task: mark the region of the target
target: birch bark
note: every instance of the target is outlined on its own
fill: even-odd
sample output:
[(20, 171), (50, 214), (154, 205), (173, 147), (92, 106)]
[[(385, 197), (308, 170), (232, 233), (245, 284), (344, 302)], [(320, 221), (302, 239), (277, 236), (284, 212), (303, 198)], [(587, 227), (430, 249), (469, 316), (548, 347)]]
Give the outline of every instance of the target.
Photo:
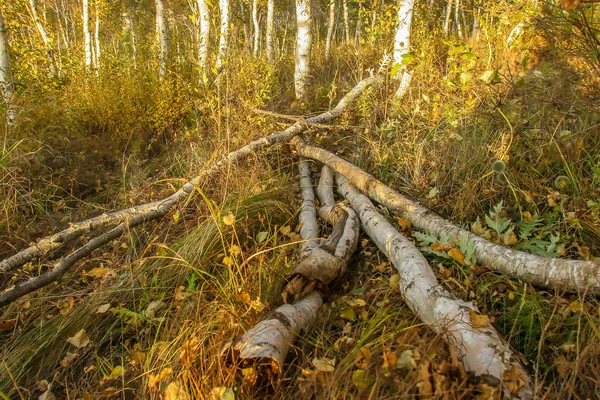
[(253, 55), (257, 58), (259, 52), (260, 38), (260, 30), (258, 16), (258, 0), (253, 0), (252, 13), (253, 29), (254, 33), (253, 42)]
[(95, 0), (95, 31), (94, 35), (95, 49), (95, 65), (96, 73), (99, 74), (100, 67), (101, 49), (100, 41), (99, 37), (100, 31), (100, 15), (99, 4), (98, 4), (100, 0)]
[[(395, 36), (393, 57), (394, 55), (394, 63), (402, 65), (403, 56), (410, 52), (410, 32), (413, 12), (415, 0), (404, 0), (398, 11), (398, 24)], [(401, 78), (401, 83), (395, 95), (398, 99), (404, 96), (409, 88), (412, 75), (407, 69), (404, 69)]]
[(84, 37), (85, 59), (85, 65), (88, 72), (92, 69), (92, 55), (91, 38), (91, 34), (89, 28), (89, 0), (83, 0), (83, 31)]
[(30, 5), (32, 16), (38, 31), (43, 40), (47, 55), (50, 65), (50, 71), (52, 75), (56, 75), (56, 67), (53, 52), (53, 46), (52, 41), (46, 29), (44, 24), (40, 18), (39, 14), (37, 10), (37, 0), (30, 0)]
[(267, 59), (270, 64), (275, 60), (275, 49), (274, 24), (275, 4), (275, 0), (268, 0), (267, 7), (267, 15), (266, 38), (266, 45)]
[(199, 67), (201, 72), (201, 76), (205, 76), (208, 72), (208, 55), (210, 39), (210, 17), (208, 7), (206, 0), (198, 0), (200, 40), (199, 45)]
[(7, 106), (7, 113), (6, 117), (9, 124), (11, 124), (14, 118), (13, 111), (11, 107), (11, 102), (13, 94), (13, 86), (14, 86), (11, 67), (8, 37), (1, 8), (0, 10), (0, 90), (2, 97), (2, 99)]
[(168, 46), (168, 33), (166, 11), (166, 0), (155, 0), (156, 10), (156, 28), (157, 38), (159, 45), (159, 75), (161, 78), (165, 76), (167, 67), (167, 61), (169, 49)]
[(219, 0), (220, 8), (220, 31), (219, 46), (217, 60), (217, 69), (221, 68), (225, 61), (228, 49), (229, 13), (229, 0)]
[(310, 0), (296, 0), (296, 8), (297, 30), (295, 62), (295, 89), (296, 99), (301, 100), (305, 100), (307, 93), (307, 88), (310, 77), (310, 62), (312, 43), (312, 34), (311, 30), (312, 24), (310, 5)]
[(344, 22), (345, 34), (345, 38), (347, 43), (350, 42), (350, 32), (349, 15), (348, 0), (343, 0), (343, 14)]
[(393, 212), (410, 220), (416, 229), (434, 234), (439, 237), (442, 233), (459, 239), (463, 236), (473, 244), (479, 265), (490, 265), (495, 271), (539, 286), (550, 287), (563, 291), (600, 294), (600, 262), (547, 258), (519, 251), (495, 244), (453, 224), (431, 211), (390, 188), (366, 172), (337, 156), (323, 149), (306, 145), (300, 138), (296, 137), (291, 142), (296, 148), (299, 155), (317, 160), (331, 167), (335, 172), (348, 177), (355, 186), (377, 202), (387, 207)]
[(399, 233), (376, 209), (370, 200), (349, 183), (348, 179), (339, 174), (336, 178), (340, 193), (347, 198), (358, 215), (364, 230), (393, 264), (400, 275), (399, 289), (409, 308), (426, 324), (439, 334), (451, 345), (455, 347), (467, 370), (479, 375), (491, 375), (503, 383), (505, 374), (517, 372), (521, 386), (513, 392), (505, 385), (504, 390), (506, 398), (517, 396), (521, 399), (533, 399), (533, 391), (530, 378), (518, 359), (491, 325), (479, 327), (472, 321), (473, 315), (479, 315), (479, 311), (472, 303), (457, 299), (442, 286), (438, 282), (429, 264), (414, 244)]
[(326, 41), (325, 56), (326, 61), (330, 59), (331, 53), (331, 49), (334, 31), (335, 25), (335, 4), (336, 0), (330, 0), (329, 8), (328, 29)]

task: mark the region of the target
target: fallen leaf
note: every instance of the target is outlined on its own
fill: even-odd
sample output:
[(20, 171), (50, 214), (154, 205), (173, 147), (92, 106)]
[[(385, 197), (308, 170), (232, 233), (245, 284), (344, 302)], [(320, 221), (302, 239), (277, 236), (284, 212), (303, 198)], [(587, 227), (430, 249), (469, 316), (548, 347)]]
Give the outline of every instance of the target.
[(565, 357), (561, 355), (554, 361), (554, 365), (556, 366), (557, 371), (559, 375), (562, 379), (565, 379), (571, 371), (572, 367), (571, 365)]
[(192, 295), (192, 293), (186, 292), (185, 291), (185, 286), (181, 285), (175, 289), (175, 292), (174, 297), (175, 301), (181, 301), (188, 297)]
[(340, 317), (348, 321), (352, 322), (356, 321), (357, 317), (356, 313), (352, 307), (346, 307), (340, 311)]
[(411, 222), (410, 220), (406, 218), (399, 217), (398, 216), (397, 221), (400, 227), (404, 230), (410, 230), (411, 226)]
[(114, 367), (109, 375), (105, 376), (103, 380), (108, 381), (108, 380), (119, 379), (124, 375), (125, 371), (123, 367), (119, 365)]
[(400, 280), (400, 275), (398, 274), (394, 274), (390, 277), (389, 281), (390, 287), (394, 288), (394, 289), (398, 288)]
[(372, 353), (370, 349), (362, 347), (356, 356), (354, 360), (354, 365), (359, 368), (364, 369), (368, 368), (371, 358)]
[(77, 357), (78, 357), (78, 354), (74, 353), (67, 352), (67, 354), (60, 362), (60, 366), (64, 368), (69, 368)]
[(291, 227), (288, 225), (286, 225), (280, 228), (280, 233), (285, 236), (289, 236), (289, 235), (291, 231)]
[(436, 241), (432, 246), (432, 251), (447, 251), (451, 248), (449, 246)]
[(200, 344), (199, 340), (195, 338), (189, 338), (180, 350), (180, 361), (185, 365), (190, 365), (196, 358)]
[(384, 349), (383, 356), (383, 363), (382, 368), (388, 368), (392, 367), (393, 368), (397, 367), (398, 357), (395, 353), (388, 349)]
[(512, 394), (516, 394), (524, 386), (526, 382), (525, 377), (523, 373), (520, 369), (514, 366), (510, 369), (504, 371), (503, 376), (503, 380), (506, 385), (506, 387), (510, 390)]
[(48, 385), (48, 389), (38, 397), (38, 400), (55, 400), (56, 398), (54, 395), (51, 390), (52, 384)]
[(171, 382), (165, 390), (163, 395), (162, 400), (189, 400), (190, 398), (185, 390), (179, 383), (175, 382)]
[(233, 264), (234, 263), (232, 258), (228, 256), (226, 256), (222, 259), (222, 263), (230, 268)]
[(459, 263), (460, 265), (464, 265), (465, 257), (465, 256), (459, 249), (455, 248), (451, 248), (448, 252), (448, 255), (453, 259)]
[(85, 330), (82, 329), (72, 337), (68, 338), (67, 342), (78, 348), (83, 348), (89, 345), (89, 339), (87, 335)]
[(508, 245), (512, 245), (516, 243), (517, 243), (518, 240), (514, 232), (512, 230), (503, 235), (503, 240), (504, 244), (508, 246)]
[(318, 371), (329, 372), (333, 372), (335, 369), (336, 360), (335, 359), (325, 358), (317, 359), (319, 358), (313, 358), (312, 363)]
[(0, 331), (5, 331), (14, 329), (16, 326), (17, 320), (15, 319), (10, 319), (8, 320), (4, 320), (0, 321)]
[(148, 388), (152, 388), (156, 386), (169, 375), (173, 372), (171, 368), (165, 368), (157, 375), (149, 374), (148, 377)]
[(244, 368), (241, 370), (244, 384), (248, 386), (254, 386), (256, 383), (258, 379), (258, 373), (254, 367), (247, 367), (249, 368)]
[(97, 278), (101, 278), (105, 276), (109, 271), (109, 269), (104, 267), (97, 267), (85, 272), (82, 273), (82, 276), (86, 277)]
[(238, 256), (242, 254), (242, 249), (237, 245), (232, 245), (229, 250), (230, 254), (234, 256)]
[(571, 303), (570, 304), (568, 307), (571, 312), (576, 313), (582, 311), (583, 308), (581, 303), (579, 301), (575, 301)]
[(411, 370), (416, 366), (416, 362), (413, 358), (413, 354), (412, 350), (404, 350), (398, 358), (396, 364), (397, 368)]
[(144, 316), (150, 319), (152, 319), (156, 318), (156, 313), (166, 306), (166, 304), (161, 300), (156, 300), (151, 302), (143, 313)]
[(368, 373), (368, 372), (362, 369), (357, 369), (359, 370), (354, 371), (352, 375), (352, 381), (354, 385), (361, 389), (367, 389), (372, 386), (373, 381), (374, 383), (374, 378), (371, 377)]
[(262, 243), (266, 240), (268, 236), (268, 232), (264, 231), (262, 231), (258, 233), (257, 232), (256, 239), (259, 245), (260, 244)]
[(424, 362), (419, 366), (418, 375), (418, 380), (417, 387), (420, 395), (426, 398), (432, 397), (433, 393), (433, 386), (431, 382), (430, 363), (428, 362)]
[(97, 313), (101, 314), (105, 313), (110, 309), (111, 305), (109, 302), (98, 307), (97, 312)]
[(136, 351), (131, 357), (131, 360), (133, 363), (142, 364), (145, 362), (146, 358), (146, 354), (140, 351)]
[(235, 298), (235, 301), (241, 303), (250, 304), (251, 302), (251, 298), (249, 294), (245, 291), (241, 291)]
[(486, 315), (480, 314), (470, 309), (469, 308), (469, 313), (472, 327), (476, 329), (484, 327), (489, 326), (490, 322), (491, 322), (490, 317)]
[(62, 315), (65, 315), (69, 313), (73, 307), (75, 303), (75, 299), (73, 297), (69, 296), (69, 297), (62, 299), (58, 302), (59, 313)]

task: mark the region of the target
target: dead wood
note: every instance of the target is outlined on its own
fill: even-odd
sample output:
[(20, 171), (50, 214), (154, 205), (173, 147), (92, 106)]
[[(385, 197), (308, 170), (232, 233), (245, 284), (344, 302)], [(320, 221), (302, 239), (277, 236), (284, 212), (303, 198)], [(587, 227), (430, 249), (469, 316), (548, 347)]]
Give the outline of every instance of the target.
[(371, 175), (345, 160), (326, 150), (305, 144), (298, 136), (291, 140), (299, 155), (316, 160), (332, 168), (335, 172), (345, 176), (360, 190), (377, 202), (385, 206), (395, 213), (408, 219), (416, 229), (432, 233), (439, 236), (443, 233), (459, 239), (464, 236), (473, 243), (478, 263), (491, 266), (497, 272), (540, 286), (573, 292), (587, 292), (600, 295), (600, 262), (548, 258), (519, 251), (495, 244), (453, 224), (426, 208), (395, 191)]
[(531, 399), (533, 395), (530, 377), (508, 345), (489, 323), (478, 322), (479, 311), (472, 303), (459, 300), (439, 284), (429, 264), (414, 244), (399, 233), (376, 209), (371, 201), (354, 187), (345, 177), (338, 175), (337, 179), (340, 193), (347, 198), (358, 215), (364, 230), (391, 261), (400, 274), (399, 289), (408, 306), (420, 319), (443, 337), (450, 345), (455, 347), (467, 370), (479, 375), (491, 375), (504, 385), (505, 398)]
[(194, 188), (200, 184), (202, 180), (214, 176), (221, 171), (222, 167), (242, 160), (259, 150), (288, 140), (307, 129), (307, 123), (313, 123), (318, 124), (328, 122), (339, 116), (349, 104), (357, 98), (366, 88), (383, 80), (382, 76), (376, 75), (362, 80), (338, 102), (335, 108), (308, 119), (304, 122), (298, 122), (280, 133), (258, 139), (239, 149), (230, 153), (206, 169), (171, 196), (163, 199), (122, 210), (104, 214), (87, 220), (72, 224), (69, 228), (55, 234), (42, 238), (36, 243), (12, 256), (7, 258), (0, 262), (0, 273), (8, 273), (30, 261), (62, 246), (88, 232), (94, 231), (100, 228), (118, 224), (126, 220), (142, 215), (149, 215), (149, 220), (162, 217), (176, 204), (191, 194)]

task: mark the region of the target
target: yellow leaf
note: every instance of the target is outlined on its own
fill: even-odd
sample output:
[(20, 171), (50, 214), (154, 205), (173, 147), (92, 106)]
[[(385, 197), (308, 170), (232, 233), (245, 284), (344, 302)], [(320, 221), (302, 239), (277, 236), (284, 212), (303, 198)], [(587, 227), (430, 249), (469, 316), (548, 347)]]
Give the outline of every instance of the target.
[(131, 357), (131, 361), (138, 364), (142, 364), (145, 362), (146, 358), (146, 354), (140, 351), (136, 351)]
[(449, 249), (449, 246), (442, 244), (441, 243), (436, 241), (432, 246), (432, 251), (445, 251)]
[(345, 307), (347, 308), (342, 309), (340, 313), (341, 318), (352, 322), (356, 321), (357, 317), (357, 316), (354, 310), (350, 307)]
[(371, 357), (372, 353), (370, 349), (362, 347), (357, 355), (354, 360), (354, 364), (356, 367), (364, 369), (368, 367)]
[(448, 255), (460, 264), (463, 265), (464, 265), (465, 257), (463, 253), (458, 249), (457, 248), (453, 248), (448, 251)]
[(516, 394), (526, 383), (525, 377), (526, 378), (521, 370), (515, 366), (510, 369), (504, 371), (503, 376), (503, 380), (506, 385), (512, 394)]
[(503, 236), (503, 241), (505, 245), (512, 245), (516, 243), (517, 243), (518, 240), (514, 232), (512, 230), (508, 232)]
[(223, 264), (229, 267), (231, 267), (233, 264), (233, 259), (231, 257), (227, 256), (225, 256), (222, 261)]
[(243, 291), (237, 295), (235, 299), (236, 302), (244, 303), (246, 304), (250, 304), (251, 302), (251, 298), (249, 294), (245, 291)]
[(333, 372), (335, 369), (336, 361), (335, 359), (325, 358), (317, 359), (319, 358), (313, 358), (312, 363), (318, 371), (329, 372)]
[(395, 353), (388, 349), (385, 349), (383, 353), (383, 363), (382, 368), (395, 368), (397, 365), (398, 357)]
[(255, 368), (253, 367), (247, 367), (249, 368), (244, 368), (241, 370), (244, 384), (245, 384), (249, 386), (254, 386), (256, 383), (258, 378), (258, 374)]
[(289, 236), (289, 235), (291, 231), (291, 227), (288, 225), (281, 227), (280, 230), (281, 234), (285, 236)]
[(389, 282), (390, 286), (395, 289), (396, 288), (398, 287), (400, 280), (400, 276), (399, 274), (395, 274), (390, 277)]
[(61, 367), (65, 368), (69, 368), (77, 357), (78, 357), (78, 354), (74, 353), (67, 352), (67, 354), (60, 362)]
[(352, 375), (352, 381), (354, 385), (361, 389), (366, 389), (370, 388), (373, 382), (373, 378), (369, 376), (368, 372), (362, 369), (361, 369), (354, 371)]
[(177, 224), (179, 222), (180, 218), (180, 212), (178, 211), (173, 214), (173, 221)]
[(110, 309), (111, 305), (109, 302), (98, 307), (97, 312), (97, 313), (101, 314), (105, 313)]
[(238, 246), (236, 245), (232, 245), (229, 251), (230, 251), (230, 254), (234, 256), (237, 256), (242, 254), (242, 249)]
[(573, 301), (568, 307), (570, 311), (574, 313), (582, 311), (582, 304), (578, 301)]
[(489, 316), (481, 314), (478, 313), (470, 309), (469, 308), (469, 313), (472, 327), (476, 329), (488, 326), (491, 322)]
[(223, 217), (223, 223), (228, 226), (233, 226), (235, 222), (235, 216), (231, 213), (229, 213), (229, 214)]
[(157, 375), (149, 374), (148, 377), (148, 388), (152, 388), (156, 386), (169, 375), (173, 372), (171, 368), (165, 368)]
[(105, 276), (108, 273), (109, 269), (104, 267), (96, 267), (98, 268), (93, 268), (92, 270), (85, 272), (81, 275), (88, 277), (97, 278), (101, 278)]
[(409, 230), (411, 227), (411, 222), (409, 219), (400, 217), (396, 219), (400, 227), (404, 230)]
[(74, 336), (67, 339), (67, 342), (78, 348), (82, 348), (86, 347), (89, 343), (89, 339), (87, 335), (86, 334), (85, 330), (82, 329), (76, 334)]
[(119, 378), (123, 375), (125, 371), (123, 367), (119, 365), (119, 366), (114, 367), (111, 372), (110, 375), (105, 377), (106, 380), (118, 379)]
[(185, 390), (179, 383), (175, 382), (171, 382), (167, 387), (164, 392), (162, 400), (189, 400), (189, 396)]
[(368, 304), (362, 299), (346, 298), (345, 300), (348, 305), (354, 308), (363, 307), (364, 307)]

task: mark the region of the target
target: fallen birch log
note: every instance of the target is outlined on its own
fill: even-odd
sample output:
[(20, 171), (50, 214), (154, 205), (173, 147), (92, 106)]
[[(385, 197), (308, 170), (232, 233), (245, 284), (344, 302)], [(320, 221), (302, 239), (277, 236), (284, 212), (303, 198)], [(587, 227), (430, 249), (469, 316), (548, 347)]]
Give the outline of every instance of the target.
[(291, 141), (300, 156), (316, 160), (332, 168), (335, 172), (345, 176), (360, 190), (372, 199), (388, 208), (395, 213), (409, 219), (416, 229), (433, 233), (439, 237), (442, 233), (459, 238), (464, 236), (473, 243), (478, 263), (491, 266), (495, 271), (539, 286), (550, 287), (571, 292), (587, 292), (600, 295), (600, 262), (547, 258), (497, 245), (451, 223), (425, 207), (400, 194), (358, 167), (328, 151), (320, 148), (307, 145), (298, 136)]
[(472, 303), (458, 300), (442, 286), (438, 282), (427, 261), (413, 243), (400, 234), (384, 217), (379, 214), (371, 201), (350, 184), (347, 178), (338, 174), (337, 179), (340, 193), (347, 198), (358, 215), (363, 229), (391, 261), (400, 275), (400, 291), (409, 308), (424, 322), (443, 337), (450, 345), (455, 347), (467, 370), (479, 375), (491, 375), (503, 384), (505, 397), (517, 397), (521, 399), (531, 399), (533, 395), (530, 377), (511, 350), (491, 325), (477, 326), (473, 321), (480, 312)]
[(383, 81), (383, 76), (375, 75), (362, 80), (338, 102), (335, 108), (295, 124), (280, 133), (258, 139), (239, 149), (228, 154), (187, 183), (174, 194), (164, 199), (109, 213), (103, 214), (93, 218), (73, 224), (68, 228), (55, 234), (43, 238), (33, 245), (0, 262), (0, 273), (7, 273), (25, 264), (35, 258), (40, 257), (55, 249), (59, 248), (66, 243), (75, 239), (83, 234), (100, 228), (118, 224), (140, 215), (151, 214), (153, 219), (159, 218), (167, 213), (173, 206), (192, 193), (194, 187), (198, 186), (203, 179), (216, 175), (223, 166), (240, 161), (259, 150), (290, 139), (306, 130), (308, 126), (306, 122), (317, 124), (329, 122), (340, 115), (348, 105), (352, 102), (367, 88), (372, 85)]
[[(253, 328), (249, 330), (231, 346), (234, 359), (243, 368), (254, 368), (254, 373), (248, 374), (256, 380), (260, 378), (271, 382), (281, 375), (285, 359), (290, 348), (299, 332), (304, 329), (315, 321), (323, 301), (322, 297), (317, 289), (307, 294), (305, 290), (301, 290), (303, 296), (293, 304), (285, 304), (279, 307), (266, 319), (260, 322)], [(305, 285), (300, 289), (315, 288), (315, 283), (323, 275), (336, 277), (337, 266), (341, 261), (335, 256), (315, 245), (319, 230), (316, 215), (315, 203), (308, 162), (302, 160), (299, 164), (301, 189), (303, 200), (299, 221), (304, 244), (301, 253), (305, 260), (310, 259), (316, 267), (316, 276), (310, 275), (312, 270), (304, 270), (305, 276), (295, 270), (297, 275), (290, 283), (296, 278), (301, 277), (306, 280)], [(338, 244), (344, 237), (348, 242), (343, 242), (335, 247), (335, 254), (340, 254), (341, 259), (349, 261), (351, 254), (342, 253), (346, 251), (354, 251), (358, 241), (358, 219), (355, 215), (354, 219), (346, 217), (339, 220), (344, 222), (344, 232), (338, 236)], [(319, 270), (325, 270), (334, 268), (332, 272), (324, 272)], [(332, 263), (332, 259), (337, 259), (337, 263)], [(330, 186), (329, 191), (333, 192)]]

